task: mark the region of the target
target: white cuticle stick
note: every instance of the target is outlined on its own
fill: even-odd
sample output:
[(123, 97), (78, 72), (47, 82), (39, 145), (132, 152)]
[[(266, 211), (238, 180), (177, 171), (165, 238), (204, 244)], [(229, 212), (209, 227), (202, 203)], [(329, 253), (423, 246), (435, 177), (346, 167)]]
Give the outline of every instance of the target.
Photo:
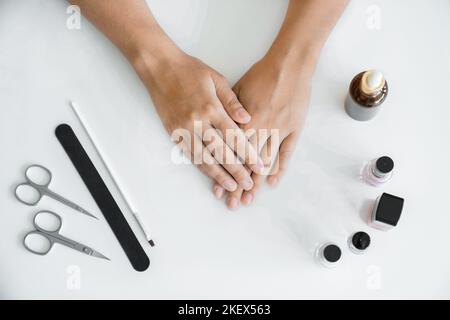
[(153, 247), (154, 243), (151, 237), (145, 224), (133, 206), (127, 195), (118, 182), (117, 178), (113, 171), (106, 161), (99, 149), (96, 142), (94, 137), (91, 133), (84, 119), (79, 112), (77, 104), (72, 101), (68, 102), (81, 124), (94, 147), (102, 162), (108, 172), (121, 195), (145, 236), (149, 244)]

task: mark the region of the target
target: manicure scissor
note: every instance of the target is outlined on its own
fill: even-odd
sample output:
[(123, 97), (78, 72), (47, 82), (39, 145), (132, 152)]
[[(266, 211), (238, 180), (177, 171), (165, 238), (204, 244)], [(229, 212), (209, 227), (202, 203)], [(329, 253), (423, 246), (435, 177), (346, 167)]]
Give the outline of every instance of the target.
[[(25, 174), (26, 182), (18, 185), (15, 190), (15, 195), (18, 200), (23, 203), (30, 206), (36, 206), (43, 196), (48, 196), (80, 212), (96, 219), (99, 219), (93, 215), (83, 208), (50, 190), (48, 187), (52, 179), (52, 175), (50, 171), (46, 168), (40, 165), (35, 164), (30, 166), (25, 170)], [(30, 197), (25, 194), (26, 189), (30, 190), (34, 192)], [(37, 177), (33, 177), (33, 173), (39, 173), (41, 177), (38, 179)]]
[[(62, 218), (56, 213), (49, 211), (39, 211), (34, 217), (33, 224), (36, 229), (26, 234), (23, 241), (25, 248), (32, 253), (40, 255), (46, 255), (51, 249), (55, 243), (58, 243), (88, 255), (99, 258), (110, 260), (100, 253), (87, 246), (62, 236), (59, 232), (62, 226)], [(42, 225), (42, 222), (39, 222), (39, 218), (45, 219), (45, 215), (53, 221), (53, 226)], [(40, 238), (41, 241), (37, 241), (36, 237)], [(45, 241), (42, 243), (42, 238)], [(39, 242), (42, 244), (39, 246)]]

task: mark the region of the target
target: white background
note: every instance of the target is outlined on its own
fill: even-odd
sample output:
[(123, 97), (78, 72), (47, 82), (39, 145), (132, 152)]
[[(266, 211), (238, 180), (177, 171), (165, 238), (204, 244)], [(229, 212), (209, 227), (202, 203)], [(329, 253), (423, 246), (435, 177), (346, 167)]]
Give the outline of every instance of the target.
[[(450, 173), (449, 126), (450, 40), (450, 2), (445, 0), (423, 1), (352, 1), (323, 51), (315, 76), (309, 118), (287, 175), (277, 189), (266, 187), (259, 193), (253, 206), (230, 213), (223, 202), (215, 200), (211, 192), (211, 183), (191, 166), (174, 164), (171, 160), (172, 145), (157, 116), (145, 88), (117, 49), (83, 18), (81, 30), (67, 30), (67, 2), (55, 0), (0, 0), (0, 298), (407, 298), (450, 298), (450, 215), (448, 207)], [(149, 4), (162, 25), (181, 47), (223, 73), (233, 84), (268, 48), (282, 22), (288, 0), (177, 0), (148, 0)], [(135, 272), (89, 193), (54, 135), (54, 128), (63, 121), (71, 124), (110, 188), (151, 259), (151, 267), (144, 273)], [(22, 237), (32, 228), (31, 218), (38, 209), (52, 209), (64, 216), (62, 234), (97, 249), (113, 261), (107, 262), (83, 255), (58, 245), (45, 257), (33, 255), (22, 247)], [(350, 80), (356, 73), (369, 68), (381, 68), (390, 84), (390, 94), (378, 117), (367, 123), (354, 122), (344, 112), (343, 103)], [(35, 208), (26, 207), (15, 200), (12, 191), (16, 183), (22, 182), (24, 168), (31, 163), (44, 164), (55, 174), (50, 187), (101, 217), (101, 221), (94, 221), (47, 198)], [(157, 246), (151, 250), (112, 184), (82, 129), (66, 103), (71, 99), (77, 101), (104, 152), (152, 232)], [(406, 198), (405, 207), (398, 227), (388, 232), (372, 230), (363, 221), (376, 197), (384, 191)], [(387, 154), (397, 162), (395, 176), (390, 183), (378, 189), (364, 184), (358, 177), (360, 168), (367, 160)], [(316, 247), (324, 241), (334, 241), (344, 249), (342, 263), (332, 271), (317, 266), (313, 258)], [(371, 233), (373, 244), (365, 256), (355, 256), (346, 249), (346, 238), (358, 229)], [(372, 4), (381, 10), (380, 30), (371, 29), (367, 24)]]

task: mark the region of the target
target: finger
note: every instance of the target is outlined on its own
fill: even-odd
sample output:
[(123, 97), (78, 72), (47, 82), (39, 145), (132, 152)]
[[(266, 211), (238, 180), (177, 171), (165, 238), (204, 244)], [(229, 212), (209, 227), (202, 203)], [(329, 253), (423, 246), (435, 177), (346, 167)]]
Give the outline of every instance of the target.
[(294, 133), (286, 138), (281, 144), (279, 149), (277, 162), (279, 167), (271, 173), (267, 180), (268, 183), (273, 186), (277, 184), (282, 176), (284, 175), (287, 169), (290, 159), (291, 159), (295, 149), (296, 143), (298, 139), (298, 134)]
[(238, 188), (234, 191), (229, 193), (227, 200), (227, 207), (231, 210), (237, 210), (240, 206), (240, 202), (242, 194), (244, 190), (242, 188)]
[(241, 202), (246, 205), (250, 205), (254, 201), (256, 194), (257, 191), (259, 190), (263, 183), (263, 177), (264, 176), (253, 173), (252, 176), (253, 182), (254, 180), (254, 185), (252, 189), (244, 192), (241, 198)]
[(265, 142), (262, 147), (260, 152), (260, 156), (264, 164), (265, 168), (270, 168), (271, 164), (272, 156), (272, 142), (273, 140), (270, 136)]
[(267, 140), (261, 150), (260, 155), (261, 158), (265, 166), (265, 171), (264, 169), (263, 175), (269, 175), (275, 169), (273, 168), (277, 166), (276, 158), (277, 160), (277, 153), (279, 149), (280, 143), (279, 139), (280, 140), (278, 136), (272, 135)]
[[(244, 191), (241, 198), (241, 202), (246, 205), (250, 205), (254, 201), (256, 192), (258, 191), (263, 183), (263, 176), (252, 172), (251, 178), (254, 179), (254, 185), (252, 189), (248, 191)], [(254, 130), (251, 133), (249, 129), (249, 140), (255, 149), (260, 153), (265, 145), (269, 138), (267, 132), (260, 131), (258, 135), (256, 130)], [(213, 191), (218, 199), (222, 198), (225, 193), (228, 193), (216, 182), (213, 187)], [(235, 203), (234, 198), (238, 196), (238, 191), (233, 195), (233, 199), (228, 198), (227, 203), (228, 207), (231, 208), (235, 207)]]
[[(254, 194), (259, 188), (263, 181), (262, 176), (256, 175), (258, 174), (252, 173), (252, 179), (253, 177), (257, 180), (257, 185), (255, 184), (253, 188), (249, 191), (245, 191), (241, 188), (237, 188), (235, 191), (228, 194), (227, 203), (227, 207), (231, 210), (237, 210), (239, 207), (241, 202), (246, 205), (253, 203)], [(222, 187), (218, 184), (216, 182), (213, 188), (216, 191)], [(223, 195), (223, 192), (220, 197), (220, 199)], [(248, 194), (245, 198), (245, 194)]]
[(223, 199), (221, 198), (225, 195), (226, 191), (223, 187), (216, 182), (215, 181), (213, 188), (213, 192), (216, 198), (219, 199)]
[(248, 129), (246, 132), (247, 136), (249, 136), (248, 140), (255, 150), (257, 151), (258, 155), (260, 155), (262, 148), (269, 137), (268, 132), (266, 129), (255, 129), (251, 128), (253, 129)]
[(250, 114), (246, 111), (239, 101), (236, 95), (230, 87), (228, 83), (224, 77), (218, 77), (214, 78), (216, 89), (216, 93), (223, 106), (228, 114), (232, 119), (238, 123), (243, 124), (250, 122), (251, 118)]
[(206, 146), (206, 147), (216, 160), (234, 179), (242, 188), (246, 190), (250, 190), (253, 186), (253, 182), (250, 174), (234, 153), (229, 147), (223, 140), (220, 134), (211, 126), (206, 128), (203, 135), (203, 140)]
[(243, 162), (254, 172), (259, 173), (264, 169), (263, 163), (259, 156), (257, 151), (249, 142), (247, 137), (244, 133), (236, 124), (236, 123), (225, 114), (223, 114), (212, 120), (212, 124), (221, 134), (225, 142), (229, 147), (239, 158)]
[[(264, 175), (260, 174), (252, 173), (252, 180), (254, 181), (254, 185), (252, 189), (248, 191), (244, 191), (241, 198), (241, 202), (245, 205), (250, 205), (254, 200), (257, 192), (260, 188), (263, 183), (264, 179), (263, 180)], [(261, 130), (256, 131), (250, 136), (249, 141), (258, 151), (260, 155), (263, 149), (270, 137), (268, 135), (268, 131), (263, 129), (259, 129)], [(269, 166), (265, 171), (270, 169), (270, 163), (267, 165)], [(261, 160), (264, 162), (264, 159)]]
[[(231, 192), (237, 189), (237, 185), (232, 176), (227, 173), (222, 166), (220, 166), (217, 162), (212, 156), (206, 147), (197, 135), (193, 134), (191, 143), (187, 146), (183, 146), (182, 149), (186, 156), (190, 158), (192, 163), (203, 173), (207, 176), (216, 181), (221, 186), (226, 190)], [(195, 159), (203, 159), (197, 162), (192, 161)]]
[[(196, 166), (209, 177), (217, 182), (223, 189), (231, 192), (237, 189), (238, 185), (230, 175), (225, 171), (223, 167), (219, 165), (211, 155), (207, 151), (205, 146), (205, 152), (204, 156), (207, 161), (214, 161), (214, 164), (207, 164), (206, 160), (205, 163)], [(219, 192), (221, 190), (217, 190), (215, 194), (217, 198), (223, 197)]]
[(260, 155), (263, 162), (265, 166), (265, 170), (263, 174), (257, 174), (253, 173), (252, 178), (254, 182), (254, 185), (252, 189), (243, 193), (241, 200), (243, 204), (247, 205), (251, 204), (254, 200), (257, 192), (260, 188), (264, 180), (264, 176), (270, 173), (272, 160), (274, 157), (272, 150), (278, 150), (279, 143), (278, 142), (278, 135), (274, 135), (269, 137), (267, 135), (260, 135), (259, 137), (255, 137), (250, 141), (253, 143), (259, 145)]

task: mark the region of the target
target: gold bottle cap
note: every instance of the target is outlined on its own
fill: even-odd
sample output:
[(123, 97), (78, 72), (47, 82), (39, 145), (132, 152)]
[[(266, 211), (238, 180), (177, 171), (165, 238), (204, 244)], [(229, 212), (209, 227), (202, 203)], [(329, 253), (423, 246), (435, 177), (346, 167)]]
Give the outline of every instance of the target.
[(383, 75), (380, 71), (376, 70), (369, 70), (364, 73), (361, 80), (361, 89), (365, 94), (370, 95), (376, 94), (378, 92), (383, 88), (385, 84), (385, 80)]

